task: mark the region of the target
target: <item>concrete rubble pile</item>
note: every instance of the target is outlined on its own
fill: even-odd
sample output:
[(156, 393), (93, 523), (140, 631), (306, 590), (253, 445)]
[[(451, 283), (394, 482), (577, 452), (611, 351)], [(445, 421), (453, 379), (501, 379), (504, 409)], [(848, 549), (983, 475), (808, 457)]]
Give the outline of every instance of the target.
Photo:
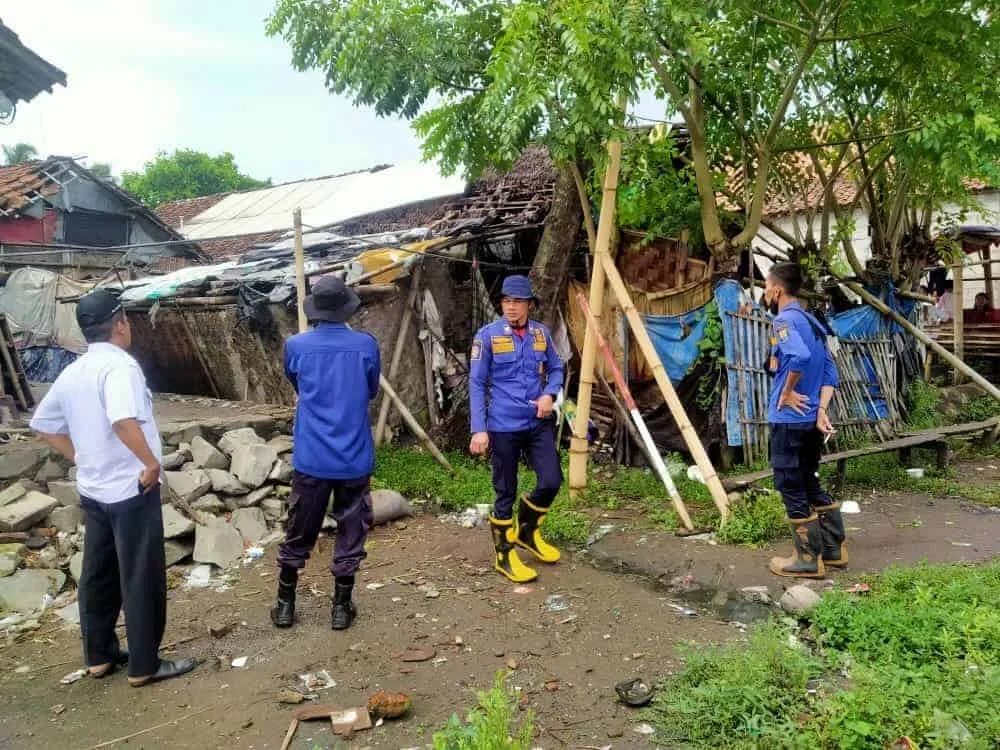
[[(248, 549), (279, 538), (291, 491), (293, 445), (289, 421), (251, 417), (242, 421), (172, 424), (162, 434), (164, 448), (162, 498), (166, 565), (209, 564), (225, 570), (243, 560)], [(74, 581), (79, 581), (83, 554), (83, 515), (75, 483), (75, 470), (41, 444), (26, 442), (24, 446), (11, 446), (0, 454), (0, 632), (12, 613), (30, 613), (46, 607), (65, 585), (67, 575)], [(407, 503), (397, 492), (377, 491), (372, 494), (378, 521), (390, 520), (410, 511)], [(328, 517), (326, 529), (336, 529), (335, 521)]]

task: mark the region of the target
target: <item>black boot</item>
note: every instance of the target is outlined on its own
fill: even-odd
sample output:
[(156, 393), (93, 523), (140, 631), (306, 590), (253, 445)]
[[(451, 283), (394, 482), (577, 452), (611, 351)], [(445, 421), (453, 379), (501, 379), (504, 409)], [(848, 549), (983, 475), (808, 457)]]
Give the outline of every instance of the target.
[(514, 543), (532, 553), (539, 561), (552, 564), (559, 561), (561, 555), (558, 549), (544, 540), (541, 534), (540, 528), (548, 512), (548, 508), (543, 508), (532, 503), (527, 496), (522, 496), (517, 514), (517, 528)]
[(819, 523), (822, 534), (822, 555), (824, 564), (831, 567), (840, 568), (848, 567), (848, 555), (846, 543), (846, 533), (839, 502), (831, 505), (813, 508), (819, 517)]
[(779, 576), (813, 578), (822, 578), (825, 574), (822, 552), (822, 535), (817, 514), (805, 519), (790, 519), (793, 531), (794, 553), (790, 558), (771, 558), (770, 567), (771, 572)]
[(335, 582), (335, 588), (331, 613), (331, 626), (333, 630), (346, 630), (351, 626), (356, 616), (357, 611), (352, 599), (354, 580), (353, 576), (349, 577), (338, 577)]
[(293, 568), (283, 567), (279, 576), (277, 596), (276, 600), (270, 611), (271, 620), (276, 627), (283, 628), (291, 627), (294, 622), (296, 590), (298, 571)]

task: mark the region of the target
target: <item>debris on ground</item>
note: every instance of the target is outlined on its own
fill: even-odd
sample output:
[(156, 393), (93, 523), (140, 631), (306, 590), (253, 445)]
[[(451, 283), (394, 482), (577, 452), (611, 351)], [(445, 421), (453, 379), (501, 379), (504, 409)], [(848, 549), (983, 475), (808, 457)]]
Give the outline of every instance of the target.
[(564, 596), (556, 594), (554, 594), (547, 597), (545, 603), (547, 612), (560, 612), (569, 609), (570, 605)]
[(655, 734), (655, 730), (650, 724), (646, 723), (641, 723), (633, 728), (634, 732), (641, 735), (648, 736)]
[(245, 668), (248, 662), (248, 656), (243, 656), (234, 659), (230, 662), (232, 667), (238, 669)]
[(307, 673), (299, 676), (300, 681), (307, 692), (329, 689), (336, 687), (336, 683), (327, 670), (321, 670), (314, 673)]
[(371, 696), (368, 701), (367, 708), (372, 717), (379, 719), (393, 719), (402, 717), (410, 710), (411, 700), (409, 696), (403, 693), (391, 693), (381, 690)]
[(330, 717), (333, 734), (349, 738), (354, 732), (366, 730), (372, 728), (372, 722), (368, 711), (364, 706), (331, 712)]
[(87, 673), (86, 669), (78, 669), (67, 674), (60, 680), (60, 684), (65, 685), (73, 684), (83, 678)]
[(278, 702), (282, 704), (288, 704), (292, 705), (299, 704), (305, 701), (305, 695), (295, 690), (287, 688), (283, 688), (278, 695)]
[(794, 616), (805, 616), (813, 611), (820, 601), (820, 595), (807, 586), (799, 584), (791, 587), (784, 593), (779, 602), (782, 609), (787, 613)]
[(436, 656), (436, 651), (433, 647), (425, 648), (415, 647), (411, 646), (404, 651), (401, 657), (401, 661), (414, 663), (417, 662), (424, 662), (429, 661)]
[(615, 690), (622, 703), (632, 707), (641, 707), (646, 705), (651, 701), (654, 694), (653, 688), (640, 678), (635, 678), (621, 682), (615, 686)]

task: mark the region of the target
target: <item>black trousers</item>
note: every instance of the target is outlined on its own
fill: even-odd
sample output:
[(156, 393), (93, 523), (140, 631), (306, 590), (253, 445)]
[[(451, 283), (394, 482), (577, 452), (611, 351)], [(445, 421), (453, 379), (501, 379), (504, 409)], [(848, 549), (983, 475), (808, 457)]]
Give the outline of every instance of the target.
[(521, 457), (525, 455), (537, 479), (535, 488), (531, 495), (531, 502), (538, 507), (547, 509), (551, 506), (562, 484), (562, 476), (555, 439), (555, 419), (539, 420), (531, 429), (515, 432), (490, 432), (493, 487), (495, 491), (494, 516), (501, 520), (511, 519), (517, 498), (518, 480), (518, 467)]
[(118, 503), (108, 504), (81, 497), (85, 528), (84, 554), (78, 596), (85, 662), (89, 667), (114, 662), (120, 647), (115, 628), (120, 612), (124, 607), (129, 655), (128, 676), (140, 677), (152, 674), (160, 667), (158, 653), (166, 622), (166, 575), (160, 491), (158, 487), (148, 493)]
[(792, 519), (801, 519), (811, 517), (814, 508), (830, 505), (832, 500), (819, 481), (819, 468), (824, 438), (823, 434), (815, 425), (781, 424), (770, 424), (770, 447), (775, 486), (782, 497), (788, 517)]
[(296, 472), (293, 477), (292, 492), (286, 525), (284, 542), (280, 545), (277, 557), (278, 565), (300, 569), (304, 568), (320, 533), (332, 494), (334, 499), (333, 515), (337, 522), (334, 551), (330, 569), (335, 577), (354, 576), (366, 556), (365, 542), (374, 520), (371, 502), (369, 476), (343, 480), (328, 480)]

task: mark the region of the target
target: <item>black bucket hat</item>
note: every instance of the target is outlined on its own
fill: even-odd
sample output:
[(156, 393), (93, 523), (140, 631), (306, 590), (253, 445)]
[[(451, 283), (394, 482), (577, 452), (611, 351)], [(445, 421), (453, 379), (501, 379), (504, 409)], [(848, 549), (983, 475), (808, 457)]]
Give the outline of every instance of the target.
[(357, 294), (347, 286), (341, 278), (334, 276), (323, 276), (313, 284), (311, 293), (305, 298), (304, 309), (307, 319), (311, 321), (344, 322), (350, 318), (360, 307), (361, 301)]

